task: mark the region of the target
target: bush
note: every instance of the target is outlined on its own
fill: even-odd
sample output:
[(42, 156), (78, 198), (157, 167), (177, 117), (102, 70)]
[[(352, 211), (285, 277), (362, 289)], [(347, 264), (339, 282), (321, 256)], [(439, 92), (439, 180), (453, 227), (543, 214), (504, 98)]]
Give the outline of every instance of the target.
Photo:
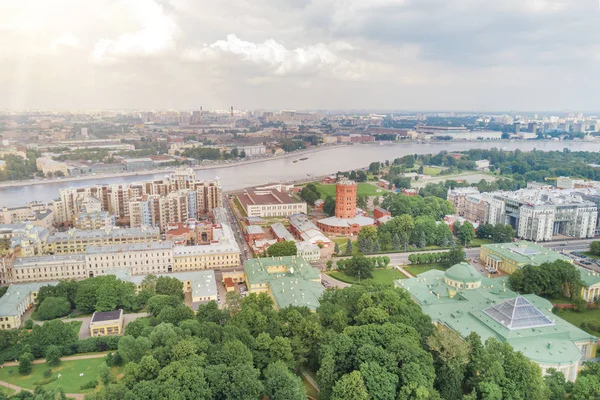
[(81, 390), (92, 389), (96, 388), (98, 384), (98, 381), (96, 380), (92, 380), (94, 381), (90, 381), (80, 386), (80, 388)]
[(18, 370), (21, 375), (27, 375), (31, 373), (32, 367), (32, 362), (34, 359), (33, 355), (30, 353), (23, 353), (20, 358), (19, 361), (19, 366)]
[(28, 330), (33, 328), (34, 323), (32, 319), (29, 319), (24, 322), (24, 328)]
[(46, 361), (48, 365), (52, 367), (57, 366), (61, 363), (60, 357), (62, 356), (62, 351), (60, 347), (54, 345), (50, 345), (46, 350)]
[(46, 385), (53, 382), (57, 380), (59, 378), (56, 376), (52, 377), (50, 377), (41, 381), (36, 381), (32, 383), (36, 386), (41, 386)]
[(106, 365), (110, 367), (119, 366), (123, 365), (123, 361), (121, 355), (117, 352), (113, 353), (110, 353), (106, 355), (105, 360)]
[(50, 369), (46, 369), (43, 374), (44, 378), (49, 378), (52, 374), (52, 370)]
[(37, 317), (41, 320), (50, 320), (65, 316), (70, 312), (71, 306), (69, 302), (66, 298), (62, 297), (46, 297), (40, 305), (37, 310)]

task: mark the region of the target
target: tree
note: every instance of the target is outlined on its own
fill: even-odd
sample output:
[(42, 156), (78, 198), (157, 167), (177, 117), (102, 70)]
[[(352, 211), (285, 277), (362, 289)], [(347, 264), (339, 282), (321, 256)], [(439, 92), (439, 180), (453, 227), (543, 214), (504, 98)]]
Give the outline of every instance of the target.
[(364, 254), (368, 254), (373, 253), (375, 244), (378, 240), (377, 235), (377, 228), (373, 226), (366, 226), (361, 229), (358, 235), (357, 241), (358, 245), (359, 251)]
[(466, 255), (464, 249), (461, 247), (455, 247), (446, 253), (447, 254), (445, 260), (442, 262), (445, 264), (451, 266), (462, 262), (465, 261)]
[(155, 290), (156, 294), (163, 295), (167, 295), (177, 297), (184, 298), (183, 287), (183, 282), (182, 282), (176, 278), (170, 277), (162, 276), (157, 278), (155, 286)]
[(326, 268), (327, 270), (331, 270), (332, 266), (333, 266), (333, 262), (332, 260), (328, 260), (326, 264)]
[(165, 295), (156, 295), (148, 299), (146, 306), (148, 312), (154, 316), (158, 316), (165, 307), (170, 307), (174, 308), (182, 303), (182, 299), (178, 297)]
[(61, 348), (55, 345), (51, 345), (46, 348), (46, 362), (48, 366), (54, 367), (59, 365), (61, 360), (60, 359), (61, 355), (62, 357), (62, 352)]
[(515, 236), (515, 233), (513, 229), (510, 225), (499, 224), (492, 227), (491, 239), (495, 243), (509, 243), (513, 241)]
[(433, 353), (436, 367), (436, 386), (439, 391), (441, 396), (446, 399), (460, 399), (462, 395), (462, 384), (466, 371), (466, 367), (469, 361), (470, 349), (468, 343), (464, 341), (456, 332), (446, 328), (437, 328), (434, 334), (427, 339), (427, 343), (431, 352)]
[(381, 164), (380, 162), (371, 162), (369, 166), (369, 172), (374, 175), (379, 174), (379, 172)]
[(333, 400), (365, 400), (369, 399), (369, 393), (368, 393), (362, 376), (359, 371), (355, 371), (342, 376), (340, 380), (334, 385), (330, 399)]
[(336, 254), (340, 254), (340, 250), (339, 246), (337, 242), (335, 242), (334, 249), (334, 253)]
[(28, 353), (23, 353), (19, 358), (19, 365), (18, 370), (20, 375), (27, 375), (31, 373), (32, 369), (32, 362), (34, 358), (32, 354), (27, 352)]
[(63, 297), (47, 297), (39, 306), (37, 312), (37, 317), (41, 320), (49, 320), (65, 316), (69, 313), (71, 305), (67, 299)]
[(589, 250), (592, 254), (596, 255), (600, 255), (600, 241), (592, 241), (594, 242), (590, 243)]
[(463, 224), (462, 224), (458, 230), (457, 235), (458, 240), (459, 238), (460, 243), (466, 246), (475, 238), (475, 233), (473, 225), (469, 222), (467, 221)]
[(264, 371), (264, 383), (265, 395), (269, 397), (272, 400), (302, 400), (306, 399), (306, 392), (301, 379), (290, 371), (286, 365), (282, 361), (278, 361), (270, 364)]
[(565, 377), (563, 373), (551, 368), (544, 377), (544, 382), (549, 391), (549, 395), (548, 400), (564, 400), (567, 394), (566, 389), (566, 382)]
[(267, 250), (267, 255), (270, 257), (293, 256), (297, 255), (297, 247), (295, 241), (283, 241), (276, 243), (272, 244)]
[(362, 279), (367, 279), (372, 277), (372, 272), (374, 268), (375, 263), (373, 258), (368, 258), (362, 255), (363, 254), (359, 254), (354, 256), (350, 259), (346, 260), (344, 267), (345, 273), (350, 276), (356, 276)]
[(352, 253), (352, 241), (349, 239), (347, 239), (347, 244), (345, 250), (345, 254), (347, 255), (351, 255)]
[(327, 196), (324, 202), (323, 208), (324, 214), (325, 212), (328, 216), (332, 216), (335, 214), (335, 210), (336, 204), (335, 199), (331, 196)]
[(376, 362), (365, 362), (360, 365), (359, 371), (363, 378), (370, 399), (377, 400), (391, 400), (395, 399), (396, 389), (399, 379), (398, 375), (390, 372), (387, 369)]
[(147, 338), (142, 336), (134, 339), (132, 336), (125, 336), (120, 339), (118, 346), (118, 351), (125, 363), (130, 362), (139, 362), (146, 353), (150, 350), (152, 346), (152, 342)]
[(357, 195), (356, 206), (359, 208), (363, 210), (366, 210), (368, 205), (368, 196), (363, 195), (359, 195), (358, 197)]

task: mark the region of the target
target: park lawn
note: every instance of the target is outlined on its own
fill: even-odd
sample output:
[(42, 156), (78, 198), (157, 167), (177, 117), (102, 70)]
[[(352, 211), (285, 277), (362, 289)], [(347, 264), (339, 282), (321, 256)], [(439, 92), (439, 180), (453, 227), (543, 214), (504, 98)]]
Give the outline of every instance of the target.
[(442, 169), (437, 167), (425, 166), (423, 168), (423, 173), (424, 175), (435, 176), (439, 175), (442, 171)]
[[(62, 376), (56, 380), (45, 385), (43, 387), (50, 390), (60, 387), (67, 393), (83, 393), (91, 391), (91, 389), (81, 390), (80, 387), (89, 382), (98, 378), (99, 366), (105, 362), (103, 358), (69, 361), (64, 361), (57, 367), (52, 368), (52, 377), (56, 377), (59, 372)], [(21, 376), (18, 371), (18, 366), (10, 367), (5, 367), (0, 370), (0, 380), (29, 389), (34, 390), (37, 385), (36, 383), (45, 380), (43, 373), (49, 367), (45, 364), (34, 364), (31, 373), (25, 376)], [(113, 373), (116, 377), (119, 371), (113, 367)], [(79, 375), (83, 372), (83, 376)]]
[(492, 242), (492, 240), (491, 239), (481, 238), (476, 238), (472, 240), (469, 245), (471, 247), (479, 247), (482, 245), (487, 244), (491, 244)]
[(589, 258), (596, 259), (596, 260), (600, 260), (600, 256), (594, 254), (588, 251), (589, 252), (581, 252), (581, 253)]
[[(386, 192), (386, 191), (374, 185), (367, 183), (358, 183), (357, 195), (362, 196), (376, 196), (381, 195)], [(335, 192), (336, 184), (328, 184), (314, 183), (321, 196), (322, 200), (329, 196), (335, 198)]]
[(434, 269), (437, 270), (446, 270), (446, 268), (440, 264), (436, 263), (432, 264), (418, 264), (412, 265), (405, 267), (403, 267), (406, 271), (415, 276), (419, 275), (423, 273)]
[(16, 392), (14, 389), (8, 388), (4, 386), (0, 386), (0, 394), (7, 396), (11, 396), (15, 394)]
[(600, 309), (594, 308), (589, 308), (584, 311), (580, 312), (570, 309), (564, 309), (559, 311), (555, 311), (555, 314), (575, 326), (591, 334), (596, 336), (600, 336), (600, 332), (594, 331), (587, 328), (582, 328), (581, 325), (584, 322), (596, 321), (600, 321)]
[(344, 272), (340, 271), (332, 271), (327, 273), (333, 278), (343, 282), (351, 284), (368, 283), (372, 283), (393, 284), (393, 281), (397, 279), (406, 279), (407, 277), (399, 271), (395, 269), (391, 268), (387, 268), (383, 269), (374, 269), (372, 274), (372, 278), (368, 279), (360, 279), (360, 282), (358, 277), (348, 276)]

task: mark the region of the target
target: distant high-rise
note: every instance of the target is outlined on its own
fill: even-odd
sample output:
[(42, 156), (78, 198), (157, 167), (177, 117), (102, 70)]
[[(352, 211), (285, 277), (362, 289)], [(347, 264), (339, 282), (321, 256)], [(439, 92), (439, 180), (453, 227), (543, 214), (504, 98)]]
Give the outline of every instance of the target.
[(233, 116), (233, 106), (231, 106), (230, 110), (230, 114), (232, 118)]

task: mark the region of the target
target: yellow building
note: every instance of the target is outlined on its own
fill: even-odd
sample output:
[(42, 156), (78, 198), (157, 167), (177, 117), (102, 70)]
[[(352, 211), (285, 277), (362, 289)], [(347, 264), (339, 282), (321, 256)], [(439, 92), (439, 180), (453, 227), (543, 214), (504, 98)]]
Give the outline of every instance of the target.
[(113, 310), (115, 311), (101, 312), (94, 312), (90, 324), (90, 335), (93, 337), (115, 335), (121, 335), (123, 330), (124, 321), (123, 314), (123, 310)]
[(44, 249), (45, 253), (58, 254), (85, 253), (88, 246), (93, 245), (99, 246), (104, 245), (129, 244), (140, 243), (157, 242), (161, 240), (160, 232), (158, 228), (152, 228), (144, 227), (142, 228), (112, 228), (93, 230), (83, 230), (71, 229), (65, 232), (58, 232), (48, 237)]
[(487, 269), (495, 271), (500, 270), (510, 275), (519, 268), (529, 265), (540, 265), (544, 263), (560, 260), (572, 263), (571, 259), (559, 253), (546, 248), (536, 243), (522, 241), (514, 243), (492, 244), (482, 245), (480, 249), (480, 259), (486, 265)]
[(58, 282), (46, 282), (42, 283), (18, 284), (10, 285), (7, 291), (0, 300), (0, 330), (14, 329), (18, 329), (23, 322), (22, 317), (35, 303), (40, 287), (48, 285), (56, 285)]

